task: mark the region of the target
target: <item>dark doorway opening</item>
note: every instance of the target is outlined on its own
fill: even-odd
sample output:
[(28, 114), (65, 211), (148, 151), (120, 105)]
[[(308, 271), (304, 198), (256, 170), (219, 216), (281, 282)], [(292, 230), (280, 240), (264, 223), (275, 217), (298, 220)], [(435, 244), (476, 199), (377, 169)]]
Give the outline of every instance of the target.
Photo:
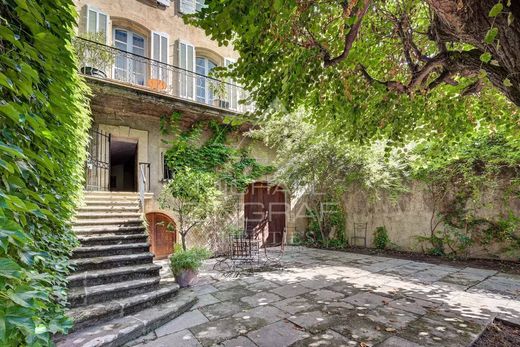
[(137, 139), (118, 138), (112, 137), (110, 148), (110, 191), (116, 191), (137, 192)]

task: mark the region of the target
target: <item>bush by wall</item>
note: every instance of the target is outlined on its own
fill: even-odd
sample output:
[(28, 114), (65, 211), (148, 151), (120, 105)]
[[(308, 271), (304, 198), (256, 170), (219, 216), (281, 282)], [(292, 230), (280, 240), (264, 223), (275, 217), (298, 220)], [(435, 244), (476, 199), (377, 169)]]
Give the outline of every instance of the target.
[(384, 226), (380, 226), (375, 229), (374, 234), (374, 243), (375, 247), (379, 249), (383, 249), (387, 248), (388, 244), (390, 243), (390, 239), (387, 231), (385, 227)]
[(66, 331), (71, 322), (65, 318), (63, 306), (66, 301), (66, 276), (68, 272), (68, 256), (77, 242), (69, 224), (80, 191), (89, 119), (87, 104), (87, 86), (79, 79), (71, 43), (76, 21), (76, 13), (72, 0), (0, 0), (0, 268), (0, 346), (49, 345), (52, 334)]

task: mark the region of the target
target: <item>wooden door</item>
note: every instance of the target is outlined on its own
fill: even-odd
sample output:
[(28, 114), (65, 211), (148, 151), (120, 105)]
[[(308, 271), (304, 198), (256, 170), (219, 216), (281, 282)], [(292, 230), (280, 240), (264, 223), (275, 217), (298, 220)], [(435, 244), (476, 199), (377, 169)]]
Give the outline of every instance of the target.
[(157, 212), (146, 213), (146, 218), (148, 222), (151, 248), (151, 252), (154, 254), (156, 259), (160, 259), (168, 257), (173, 251), (173, 247), (176, 241), (176, 225), (172, 218), (163, 213)]
[(244, 199), (245, 228), (248, 235), (261, 240), (264, 246), (274, 246), (282, 243), (286, 225), (285, 194), (282, 188), (275, 186), (268, 186), (266, 182), (257, 183), (250, 184), (245, 194)]

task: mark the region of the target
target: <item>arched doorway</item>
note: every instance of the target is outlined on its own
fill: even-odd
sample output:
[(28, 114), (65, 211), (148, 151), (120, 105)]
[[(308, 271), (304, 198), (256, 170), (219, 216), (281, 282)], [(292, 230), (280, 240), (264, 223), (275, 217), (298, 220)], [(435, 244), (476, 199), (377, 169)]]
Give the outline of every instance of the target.
[(162, 259), (168, 257), (173, 251), (173, 247), (176, 242), (176, 225), (173, 219), (164, 213), (158, 212), (151, 212), (146, 214), (146, 218), (148, 223), (151, 248), (151, 252), (154, 254), (156, 259)]
[(283, 242), (283, 238), (286, 226), (286, 216), (285, 191), (281, 187), (268, 185), (267, 182), (256, 182), (249, 185), (244, 197), (244, 220), (246, 233), (258, 239), (263, 240), (262, 244), (265, 246), (274, 246), (279, 245)]

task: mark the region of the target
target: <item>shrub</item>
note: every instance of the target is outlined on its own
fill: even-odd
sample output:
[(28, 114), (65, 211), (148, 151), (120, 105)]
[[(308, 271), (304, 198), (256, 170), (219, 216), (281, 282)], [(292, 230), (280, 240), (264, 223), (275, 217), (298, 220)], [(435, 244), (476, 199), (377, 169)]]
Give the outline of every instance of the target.
[(66, 301), (66, 277), (68, 273), (68, 258), (77, 241), (69, 225), (82, 187), (85, 150), (89, 120), (87, 87), (79, 78), (71, 43), (76, 21), (76, 12), (72, 0), (2, 0), (0, 7), (0, 238), (0, 346), (50, 345), (52, 334), (66, 332), (72, 322), (63, 315)]
[(384, 226), (380, 226), (375, 229), (374, 234), (374, 244), (376, 248), (381, 249), (385, 249), (388, 245), (390, 243), (390, 239), (387, 231), (385, 227)]
[(170, 257), (170, 267), (174, 276), (178, 275), (184, 270), (190, 270), (197, 271), (201, 266), (203, 261), (211, 256), (211, 252), (204, 248), (200, 248), (196, 247), (186, 250), (183, 249), (181, 245), (176, 245), (174, 249), (174, 253)]

